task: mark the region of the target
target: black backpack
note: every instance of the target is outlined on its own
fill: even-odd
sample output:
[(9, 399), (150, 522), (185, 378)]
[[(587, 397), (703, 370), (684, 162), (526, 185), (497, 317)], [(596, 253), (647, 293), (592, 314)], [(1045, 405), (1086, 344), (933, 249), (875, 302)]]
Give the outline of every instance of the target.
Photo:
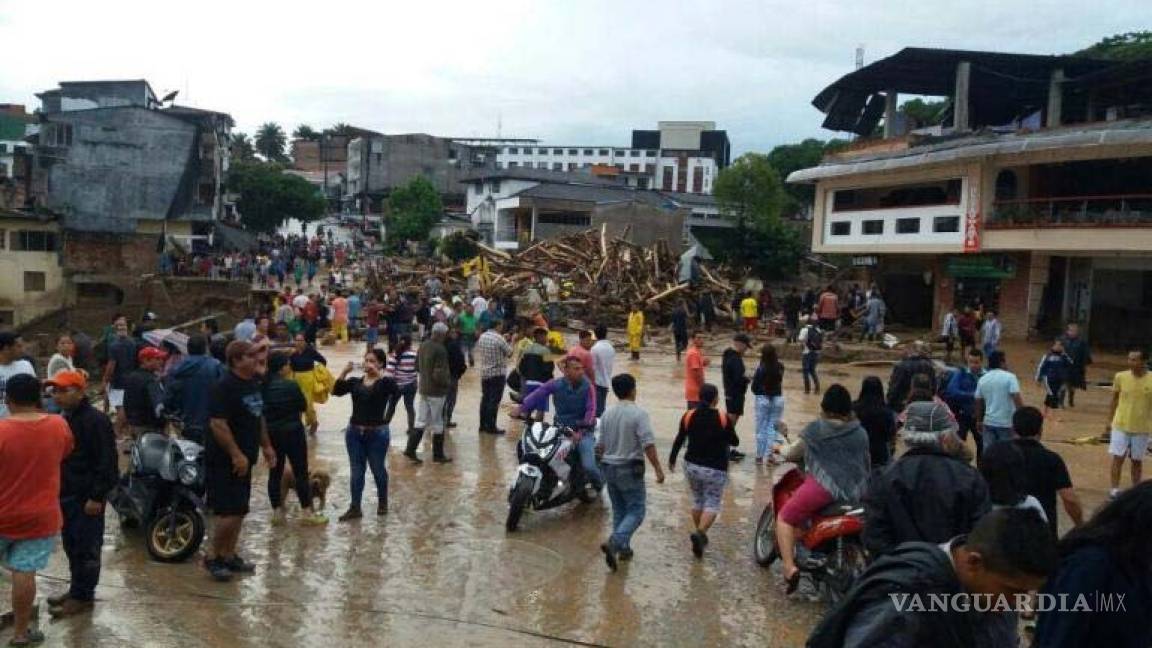
[(823, 347), (823, 332), (816, 326), (810, 324), (806, 339), (806, 348), (812, 351), (821, 351)]

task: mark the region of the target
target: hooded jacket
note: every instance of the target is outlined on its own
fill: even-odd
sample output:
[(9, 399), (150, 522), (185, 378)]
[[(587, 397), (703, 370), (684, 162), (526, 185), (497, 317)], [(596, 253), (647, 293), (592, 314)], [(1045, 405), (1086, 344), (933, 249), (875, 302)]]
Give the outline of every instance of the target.
[(197, 430), (204, 431), (208, 430), (210, 392), (223, 376), (225, 372), (222, 364), (214, 358), (206, 355), (189, 355), (168, 375), (167, 382), (166, 409), (180, 413), (186, 431)]
[(940, 543), (969, 532), (980, 518), (991, 509), (987, 484), (977, 470), (964, 461), (949, 454), (937, 446), (913, 447), (885, 470), (873, 477), (864, 500), (865, 522), (862, 539), (867, 550), (874, 556), (884, 554), (904, 542), (919, 542)]
[(845, 646), (897, 645), (902, 646), (931, 646), (935, 648), (969, 648), (975, 644), (975, 627), (985, 619), (975, 612), (945, 611), (898, 611), (891, 595), (918, 595), (926, 608), (931, 594), (957, 595), (962, 589), (948, 554), (934, 543), (910, 542), (875, 560), (837, 606), (829, 611), (810, 636), (806, 644), (808, 648), (841, 648)]

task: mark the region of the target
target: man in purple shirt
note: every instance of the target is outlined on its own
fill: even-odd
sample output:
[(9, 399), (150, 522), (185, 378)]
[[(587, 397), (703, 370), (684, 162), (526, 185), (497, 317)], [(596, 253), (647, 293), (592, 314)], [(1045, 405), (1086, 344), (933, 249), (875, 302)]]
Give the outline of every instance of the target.
[(589, 481), (598, 492), (603, 487), (603, 478), (596, 461), (595, 452), (596, 391), (586, 375), (583, 360), (573, 355), (567, 355), (561, 363), (563, 376), (549, 381), (533, 391), (521, 404), (518, 413), (530, 412), (545, 404), (547, 398), (551, 396), (555, 411), (554, 424), (558, 425), (584, 429), (578, 445), (579, 458)]

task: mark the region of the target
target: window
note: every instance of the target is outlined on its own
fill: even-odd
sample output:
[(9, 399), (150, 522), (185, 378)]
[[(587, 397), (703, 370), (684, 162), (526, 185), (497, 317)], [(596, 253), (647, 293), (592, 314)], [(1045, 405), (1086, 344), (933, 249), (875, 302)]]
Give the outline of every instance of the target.
[(548, 163), (544, 162), (538, 162), (536, 166), (538, 170), (539, 169), (547, 169), (548, 167)]
[(46, 276), (44, 272), (38, 271), (24, 271), (24, 292), (44, 292), (46, 289)]
[(491, 183), (491, 191), (494, 195), (500, 193), (501, 185), (500, 180), (492, 180)]
[(896, 230), (897, 234), (914, 234), (920, 232), (920, 218), (901, 218), (896, 220)]
[(598, 155), (603, 156), (608, 156), (609, 154), (609, 150), (607, 149), (599, 149)]
[(884, 220), (866, 220), (862, 222), (862, 233), (865, 235), (882, 235), (884, 232)]
[(833, 211), (871, 210), (944, 205), (959, 205), (962, 192), (962, 181), (958, 178), (941, 181), (913, 184), (841, 190), (835, 191), (833, 195)]
[(650, 182), (649, 181), (650, 179), (646, 177), (638, 178), (638, 188), (645, 190), (649, 189)]
[(0, 178), (7, 177), (9, 174), (8, 166), (7, 163), (0, 163)]
[(512, 161), (508, 163), (508, 168), (515, 168), (519, 167), (519, 163), (515, 161)]
[(667, 191), (672, 191), (674, 180), (674, 168), (670, 166), (663, 167), (662, 180), (662, 188)]
[(839, 221), (831, 223), (831, 236), (848, 236), (851, 232), (851, 221)]
[(632, 157), (639, 157), (641, 152), (637, 150), (633, 150), (628, 153)]
[(458, 157), (458, 153), (456, 149), (450, 148), (448, 152), (448, 159), (451, 161), (455, 161)]
[(537, 217), (537, 224), (581, 226), (589, 226), (591, 223), (591, 215), (587, 213), (539, 213)]
[(630, 164), (629, 166), (629, 170), (633, 172), (639, 172), (640, 168), (640, 164)]
[(693, 169), (692, 189), (693, 193), (702, 193), (703, 189), (703, 168), (698, 166)]
[(617, 164), (616, 163), (615, 168), (622, 171), (625, 170), (625, 165), (623, 164)]
[(570, 155), (574, 156), (579, 154), (579, 153), (578, 149), (568, 149), (568, 155)]
[(656, 151), (654, 150), (646, 150), (645, 152), (645, 156), (648, 157), (655, 157), (656, 155)]
[(567, 165), (567, 171), (573, 171), (577, 168), (577, 164), (573, 162), (569, 162)]
[(0, 143), (0, 154), (4, 154), (8, 153), (8, 144), (4, 143)]
[(553, 149), (552, 152), (555, 155), (563, 155), (564, 151), (565, 150), (561, 149), (557, 148), (558, 149)]
[(955, 233), (960, 231), (960, 216), (940, 216), (933, 219), (933, 233)]
[(0, 326), (4, 326), (9, 327), (14, 326), (14, 310), (0, 310)]
[(59, 123), (50, 123), (44, 125), (41, 130), (41, 143), (48, 146), (63, 147), (71, 146), (73, 139), (73, 128), (71, 124)]
[(616, 157), (623, 157), (626, 155), (626, 151), (622, 150), (618, 150), (614, 153)]
[(594, 154), (593, 149), (584, 149), (583, 151), (583, 155), (586, 156), (591, 156)]
[(645, 172), (646, 173), (650, 175), (654, 174), (655, 172), (655, 168), (656, 168), (654, 164), (646, 164), (644, 168)]
[(27, 251), (48, 252), (57, 251), (57, 245), (56, 234), (52, 232), (36, 231), (21, 231), (12, 232), (11, 249), (14, 251)]
[(509, 148), (505, 151), (509, 154), (517, 154), (519, 153), (519, 149), (515, 147), (511, 147), (513, 148)]
[(562, 171), (564, 166), (563, 163), (557, 162), (558, 163), (553, 163), (552, 168), (553, 170), (558, 171)]

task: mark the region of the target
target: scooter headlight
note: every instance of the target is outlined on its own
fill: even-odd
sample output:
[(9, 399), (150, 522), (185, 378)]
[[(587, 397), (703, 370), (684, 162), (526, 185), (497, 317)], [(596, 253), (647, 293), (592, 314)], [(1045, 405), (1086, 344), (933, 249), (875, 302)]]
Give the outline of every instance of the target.
[(200, 468), (196, 463), (190, 462), (184, 462), (179, 465), (177, 472), (179, 480), (184, 486), (192, 486), (197, 483), (200, 476)]

